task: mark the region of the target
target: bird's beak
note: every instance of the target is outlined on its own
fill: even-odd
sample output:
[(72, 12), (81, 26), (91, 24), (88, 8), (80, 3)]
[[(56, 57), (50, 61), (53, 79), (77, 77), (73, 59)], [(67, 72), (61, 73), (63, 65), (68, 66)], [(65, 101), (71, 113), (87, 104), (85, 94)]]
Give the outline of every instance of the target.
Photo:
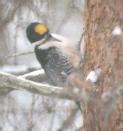
[(54, 37), (51, 33), (51, 39), (58, 42), (61, 42), (61, 40), (60, 40), (56, 37)]

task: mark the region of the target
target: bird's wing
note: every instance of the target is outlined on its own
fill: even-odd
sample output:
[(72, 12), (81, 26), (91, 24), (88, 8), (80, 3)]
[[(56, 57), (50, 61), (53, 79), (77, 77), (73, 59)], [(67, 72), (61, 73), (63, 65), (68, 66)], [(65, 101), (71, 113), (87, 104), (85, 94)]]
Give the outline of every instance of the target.
[(53, 82), (54, 83), (57, 85), (63, 86), (63, 85), (66, 80), (69, 74), (70, 75), (74, 70), (74, 68), (70, 62), (70, 60), (67, 56), (63, 56), (65, 55), (61, 53), (63, 52), (61, 52), (57, 49), (55, 48), (50, 51), (48, 56), (47, 56), (49, 61), (48, 62), (44, 68), (45, 68), (46, 73)]

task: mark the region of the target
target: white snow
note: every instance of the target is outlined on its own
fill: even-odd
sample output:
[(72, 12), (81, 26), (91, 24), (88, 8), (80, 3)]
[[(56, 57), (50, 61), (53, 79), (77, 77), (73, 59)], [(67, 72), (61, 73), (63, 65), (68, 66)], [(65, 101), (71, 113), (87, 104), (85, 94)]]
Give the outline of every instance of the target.
[(87, 75), (86, 80), (88, 81), (89, 80), (94, 83), (97, 82), (101, 73), (101, 69), (97, 69), (95, 70), (89, 71), (91, 72)]
[(112, 34), (112, 35), (116, 36), (117, 35), (121, 35), (122, 33), (122, 29), (118, 26), (117, 26), (113, 29)]

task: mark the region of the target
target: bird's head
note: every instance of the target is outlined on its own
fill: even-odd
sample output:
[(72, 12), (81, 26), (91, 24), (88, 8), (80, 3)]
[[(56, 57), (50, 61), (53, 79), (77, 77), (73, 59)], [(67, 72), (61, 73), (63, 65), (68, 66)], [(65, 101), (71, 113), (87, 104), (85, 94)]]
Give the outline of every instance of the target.
[(50, 36), (49, 30), (47, 26), (46, 25), (42, 23), (34, 22), (35, 23), (31, 23), (30, 26), (29, 24), (26, 30), (27, 37), (28, 39), (31, 43), (35, 43), (42, 40), (42, 41), (47, 40)]

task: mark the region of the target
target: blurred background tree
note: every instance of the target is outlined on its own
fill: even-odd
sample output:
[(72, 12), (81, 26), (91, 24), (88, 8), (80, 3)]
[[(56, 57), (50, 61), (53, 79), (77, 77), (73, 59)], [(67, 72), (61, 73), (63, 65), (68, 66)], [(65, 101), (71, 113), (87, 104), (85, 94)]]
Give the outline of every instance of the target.
[[(0, 0), (0, 50), (0, 71), (3, 71), (19, 75), (29, 71), (28, 68), (32, 68), (36, 69), (40, 68), (40, 66), (35, 58), (35, 54), (22, 55), (24, 56), (7, 57), (17, 53), (27, 52), (33, 50), (33, 48), (28, 41), (26, 37), (25, 29), (29, 23), (37, 21), (42, 22), (47, 24), (51, 32), (60, 34), (76, 41), (79, 41), (83, 30), (82, 18), (83, 6), (83, 0), (60, 0), (62, 1), (54, 0)], [(6, 95), (0, 95), (0, 131), (58, 131), (58, 129), (65, 130), (63, 129), (74, 131), (79, 129), (83, 124), (82, 116), (76, 105), (73, 101), (56, 99), (43, 96), (36, 95), (25, 91), (17, 91), (15, 90)], [(67, 118), (71, 117), (71, 112), (75, 112), (71, 119), (66, 125)]]

